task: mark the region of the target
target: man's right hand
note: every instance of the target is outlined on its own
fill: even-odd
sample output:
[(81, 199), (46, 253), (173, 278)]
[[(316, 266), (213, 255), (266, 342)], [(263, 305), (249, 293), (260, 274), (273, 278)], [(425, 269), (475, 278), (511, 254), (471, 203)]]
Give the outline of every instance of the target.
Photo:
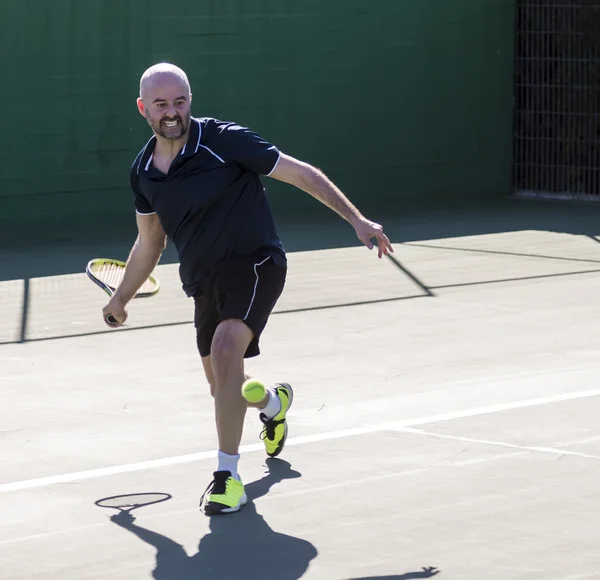
[[(115, 296), (113, 296), (106, 306), (102, 309), (103, 317), (105, 322), (109, 327), (114, 328), (122, 325), (126, 321), (127, 317), (127, 313), (125, 309), (125, 305)], [(116, 324), (112, 324), (106, 319), (110, 314), (117, 322)]]
[[(139, 232), (138, 237), (130, 253), (123, 278), (116, 291), (102, 311), (105, 322), (110, 328), (115, 328), (124, 324), (127, 318), (125, 307), (128, 302), (135, 297), (137, 291), (152, 272), (159, 260), (166, 243), (166, 236), (157, 215), (142, 215), (136, 213), (136, 220)], [(111, 315), (116, 322), (112, 323), (106, 318)]]

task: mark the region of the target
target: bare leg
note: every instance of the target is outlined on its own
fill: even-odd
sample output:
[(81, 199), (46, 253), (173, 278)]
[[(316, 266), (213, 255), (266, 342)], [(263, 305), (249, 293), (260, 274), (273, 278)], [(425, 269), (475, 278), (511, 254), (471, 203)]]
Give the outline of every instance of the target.
[(245, 352), (253, 337), (252, 331), (247, 327), (243, 321), (236, 319), (222, 321), (217, 328), (212, 341), (210, 363), (213, 379), (216, 416), (217, 433), (220, 451), (229, 455), (237, 455), (239, 450), (247, 404), (241, 394), (241, 387), (245, 379), (243, 359)]
[[(201, 357), (201, 359), (204, 369), (205, 374), (210, 387), (210, 392), (212, 397), (215, 398), (215, 383), (214, 374), (212, 368), (211, 357), (210, 355), (205, 357)], [(244, 380), (251, 378), (247, 373), (244, 373)]]

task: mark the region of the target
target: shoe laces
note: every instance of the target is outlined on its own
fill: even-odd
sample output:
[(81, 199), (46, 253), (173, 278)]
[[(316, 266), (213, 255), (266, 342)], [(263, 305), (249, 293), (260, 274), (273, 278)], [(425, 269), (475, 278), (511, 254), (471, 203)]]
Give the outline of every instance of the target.
[(200, 500), (200, 508), (203, 503), (206, 496), (213, 493), (217, 495), (224, 495), (227, 490), (227, 482), (231, 474), (229, 471), (217, 471), (213, 473), (213, 480), (209, 484), (203, 494)]
[(275, 428), (285, 420), (279, 420), (269, 419), (262, 413), (258, 416), (265, 426), (265, 428), (260, 435), (260, 439), (263, 440), (266, 438), (272, 440), (275, 438)]

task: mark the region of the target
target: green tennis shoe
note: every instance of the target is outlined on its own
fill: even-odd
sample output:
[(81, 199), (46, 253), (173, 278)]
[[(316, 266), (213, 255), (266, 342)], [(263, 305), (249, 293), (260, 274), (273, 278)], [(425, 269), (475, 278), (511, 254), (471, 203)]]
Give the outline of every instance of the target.
[(261, 412), (259, 416), (264, 425), (260, 438), (264, 441), (267, 454), (271, 457), (275, 457), (280, 454), (284, 447), (288, 433), (288, 426), (286, 416), (293, 402), (293, 389), (288, 383), (277, 383), (274, 388), (275, 392), (281, 403), (281, 409), (279, 413), (271, 419), (267, 419)]
[(243, 505), (248, 502), (243, 483), (231, 476), (231, 472), (227, 471), (217, 471), (213, 473), (214, 479), (209, 485), (200, 500), (200, 508), (201, 510), (205, 499), (204, 511), (206, 515), (217, 515), (231, 513), (239, 511)]

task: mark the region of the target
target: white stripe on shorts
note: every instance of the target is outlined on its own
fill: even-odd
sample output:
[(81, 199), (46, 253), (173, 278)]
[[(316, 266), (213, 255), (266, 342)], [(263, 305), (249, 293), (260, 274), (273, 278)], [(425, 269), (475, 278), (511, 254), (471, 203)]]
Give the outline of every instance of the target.
[(258, 285), (259, 279), (258, 271), (257, 270), (258, 266), (263, 264), (271, 258), (268, 257), (261, 262), (254, 264), (254, 270), (256, 278), (252, 298), (249, 307), (246, 314), (242, 320), (246, 320), (249, 315), (254, 302)]

